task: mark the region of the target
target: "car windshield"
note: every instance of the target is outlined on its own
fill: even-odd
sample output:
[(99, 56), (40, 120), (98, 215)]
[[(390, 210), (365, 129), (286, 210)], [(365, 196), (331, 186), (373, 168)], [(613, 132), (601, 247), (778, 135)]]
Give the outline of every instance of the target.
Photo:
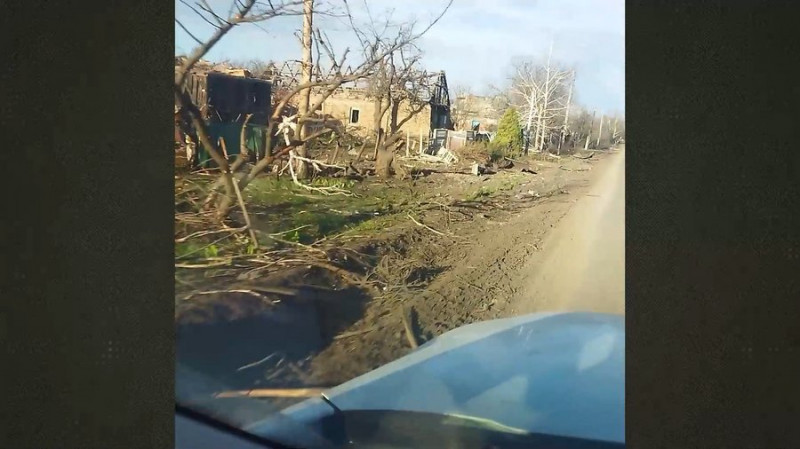
[[(469, 1), (215, 0), (198, 3), (175, 1), (175, 246), (176, 402), (243, 429), (271, 418), (289, 417), (301, 427), (308, 423), (297, 417), (330, 399), (327, 411), (380, 408), (368, 399), (347, 403), (361, 391), (388, 389), (412, 402), (420, 393), (389, 370), (376, 377), (367, 375), (400, 359), (404, 368), (436, 358), (436, 363), (412, 370), (469, 385), (470, 378), (448, 373), (470, 370), (492, 376), (491, 367), (479, 367), (488, 358), (473, 356), (466, 346), (457, 351), (470, 368), (447, 359), (454, 351), (428, 350), (443, 336), (467, 325), (554, 311), (585, 311), (624, 315), (624, 6), (622, 0), (587, 6), (576, 2), (507, 0), (498, 3)], [(494, 367), (542, 336), (527, 329), (507, 346), (491, 346)], [(597, 343), (613, 333), (603, 327), (574, 349)], [(489, 412), (469, 416), (510, 426)], [(468, 339), (480, 346), (486, 337), (473, 327)], [(325, 393), (344, 385), (338, 401)]]

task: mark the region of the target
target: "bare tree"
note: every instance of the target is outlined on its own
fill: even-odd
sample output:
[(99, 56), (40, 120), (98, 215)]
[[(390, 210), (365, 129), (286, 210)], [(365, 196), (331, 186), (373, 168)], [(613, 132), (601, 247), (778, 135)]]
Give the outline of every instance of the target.
[(403, 52), (399, 52), (399, 61), (394, 61), (395, 57), (390, 58), (390, 70), (393, 75), (393, 82), (388, 85), (387, 98), (389, 103), (387, 132), (380, 141), (375, 157), (377, 174), (384, 178), (391, 177), (394, 152), (404, 144), (408, 144), (405, 140), (401, 128), (429, 105), (434, 87), (433, 83), (438, 74), (430, 74), (416, 68), (417, 57), (405, 59)]
[(590, 138), (591, 138), (596, 112), (597, 111), (593, 111), (591, 116), (591, 120), (589, 126), (588, 131), (586, 135), (586, 139), (585, 143), (584, 150), (588, 150)]
[(598, 132), (596, 144), (596, 148), (600, 149), (600, 143), (602, 135), (603, 129), (603, 125), (605, 120), (605, 116), (601, 114), (600, 121), (599, 130)]
[(575, 81), (575, 71), (573, 70), (570, 77), (568, 94), (565, 111), (564, 120), (561, 131), (559, 139), (557, 154), (561, 155), (560, 154), (563, 145), (566, 137), (569, 132), (569, 117), (571, 104), (572, 102), (574, 85)]
[(560, 128), (559, 119), (564, 115), (570, 101), (570, 84), (575, 72), (552, 62), (552, 47), (544, 64), (528, 60), (523, 60), (513, 65), (514, 73), (511, 80), (510, 102), (522, 112), (521, 117), (524, 122), (527, 136), (526, 144), (532, 140), (536, 150), (542, 150), (544, 146), (544, 140), (552, 130)]
[(625, 129), (625, 125), (624, 116), (617, 112), (608, 118), (611, 122), (611, 131), (610, 144), (615, 145), (624, 139)]
[[(434, 85), (433, 81), (439, 74), (430, 74), (420, 67), (421, 52), (415, 45), (411, 44), (389, 51), (377, 65), (368, 82), (368, 96), (372, 98), (374, 103), (373, 128), (375, 143), (373, 158), (376, 162), (376, 173), (383, 178), (391, 177), (394, 152), (406, 143), (401, 128), (429, 105)], [(371, 24), (358, 33), (359, 39), (364, 47), (369, 41), (369, 36), (377, 36), (387, 29), (388, 19), (382, 23), (383, 30), (379, 31), (378, 23), (370, 14)], [(449, 8), (453, 0), (450, 0), (442, 11), (428, 27), (429, 28), (439, 20)], [(387, 117), (386, 129), (381, 125)], [(398, 33), (403, 34), (405, 27), (401, 27)], [(383, 47), (384, 43), (378, 42), (379, 47)]]
[[(396, 34), (379, 33), (369, 36), (361, 32), (355, 22), (346, 1), (344, 13), (325, 11), (312, 5), (312, 14), (338, 14), (349, 19), (362, 46), (362, 61), (354, 69), (346, 65), (349, 47), (337, 56), (331, 43), (319, 29), (315, 30), (318, 62), (324, 53), (331, 68), (326, 75), (311, 80), (305, 79), (282, 94), (280, 101), (275, 104), (267, 126), (268, 130), (266, 148), (272, 148), (272, 140), (280, 125), (285, 139), (274, 152), (270, 152), (252, 166), (249, 171), (236, 178), (235, 173), (245, 165), (248, 155), (245, 147), (231, 164), (210, 136), (207, 124), (185, 88), (186, 78), (196, 63), (233, 28), (241, 24), (264, 22), (277, 17), (306, 15), (307, 0), (260, 1), (256, 0), (232, 0), (229, 12), (224, 18), (204, 0), (194, 6), (181, 0), (204, 20), (215, 28), (213, 34), (205, 40), (200, 40), (177, 19), (175, 20), (199, 45), (176, 70), (174, 88), (176, 105), (187, 113), (202, 145), (207, 149), (221, 173), (206, 201), (206, 205), (215, 207), (217, 219), (223, 220), (236, 199), (236, 191), (245, 189), (256, 176), (272, 166), (277, 161), (291, 156), (293, 150), (316, 138), (332, 132), (340, 132), (335, 123), (315, 116), (323, 102), (343, 85), (370, 77), (378, 65), (393, 53), (411, 44), (429, 30), (441, 17), (447, 8), (425, 28), (416, 32), (413, 24), (400, 25)], [(291, 101), (302, 92), (312, 89), (320, 94), (305, 111), (293, 117), (284, 115)], [(302, 130), (306, 124), (316, 121), (318, 130), (304, 134)], [(298, 128), (302, 131), (294, 132)]]

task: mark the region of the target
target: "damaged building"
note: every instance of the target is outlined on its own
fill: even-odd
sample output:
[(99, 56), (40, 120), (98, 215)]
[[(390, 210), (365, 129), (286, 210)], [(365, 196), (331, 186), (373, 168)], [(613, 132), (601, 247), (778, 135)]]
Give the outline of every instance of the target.
[[(374, 134), (374, 116), (379, 106), (365, 87), (343, 87), (326, 99), (322, 104), (319, 114), (324, 117), (331, 119), (343, 125), (348, 132), (365, 137)], [(415, 141), (421, 137), (428, 141), (432, 135), (434, 129), (452, 129), (452, 120), (450, 114), (450, 98), (445, 73), (439, 72), (427, 78), (431, 80), (426, 92), (422, 109), (400, 126), (400, 132), (406, 133)], [(396, 113), (398, 122), (402, 122), (404, 118), (410, 116), (414, 107), (411, 102), (406, 100), (401, 102)], [(392, 114), (391, 110), (385, 114), (380, 124), (381, 128), (388, 129)], [(322, 93), (313, 93), (311, 99), (312, 103), (320, 99)]]
[[(299, 73), (294, 64), (286, 63), (281, 67), (272, 64), (265, 71), (254, 76), (246, 70), (201, 61), (193, 69), (186, 79), (185, 89), (193, 102), (201, 111), (212, 138), (226, 154), (229, 158), (240, 153), (241, 128), (248, 114), (254, 114), (246, 126), (245, 144), (253, 159), (264, 157), (267, 139), (268, 121), (277, 100), (297, 85)], [(415, 144), (424, 140), (426, 150), (436, 141), (436, 130), (453, 129), (450, 96), (444, 71), (425, 75), (421, 109), (409, 119), (404, 121), (412, 112), (412, 103), (406, 100), (401, 102), (395, 113), (397, 122), (403, 122), (398, 130), (408, 135)], [(375, 101), (364, 87), (350, 85), (342, 87), (325, 99), (316, 115), (333, 122), (348, 133), (362, 137), (372, 137), (374, 132)], [(187, 114), (176, 107), (175, 137), (178, 153), (192, 166), (208, 166), (213, 163), (208, 152), (199, 144)], [(295, 113), (299, 96), (295, 96), (290, 102), (283, 116), (290, 116)], [(379, 126), (388, 130), (393, 111), (389, 110)], [(323, 93), (312, 90), (311, 103), (318, 101)], [(184, 60), (179, 56), (176, 60), (176, 71)], [(272, 139), (273, 146), (279, 139)], [(310, 127), (320, 126), (310, 123)], [(320, 72), (317, 77), (324, 77)]]
[[(242, 126), (247, 116), (253, 114), (246, 127), (244, 144), (254, 158), (264, 151), (268, 121), (271, 110), (271, 85), (269, 81), (254, 78), (245, 70), (228, 68), (224, 66), (214, 65), (201, 61), (193, 69), (187, 77), (184, 89), (201, 112), (209, 130), (210, 136), (223, 150), (230, 157), (238, 154), (242, 145), (240, 141)], [(176, 104), (175, 125), (176, 143), (186, 155), (186, 163), (195, 166), (207, 166), (211, 160), (208, 151), (198, 144), (197, 137), (187, 113), (178, 109)], [(176, 60), (176, 70), (182, 62), (181, 58)]]

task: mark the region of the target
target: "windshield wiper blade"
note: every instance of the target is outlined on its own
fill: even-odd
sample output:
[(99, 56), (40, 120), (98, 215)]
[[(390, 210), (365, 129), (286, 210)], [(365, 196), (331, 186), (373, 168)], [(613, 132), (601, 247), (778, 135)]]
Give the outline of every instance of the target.
[[(245, 431), (230, 424), (213, 417), (206, 414), (180, 404), (176, 403), (175, 411), (177, 416), (183, 417), (216, 430), (247, 441), (270, 449), (306, 449), (286, 445)], [(176, 447), (180, 449), (179, 441), (180, 435), (176, 432)]]

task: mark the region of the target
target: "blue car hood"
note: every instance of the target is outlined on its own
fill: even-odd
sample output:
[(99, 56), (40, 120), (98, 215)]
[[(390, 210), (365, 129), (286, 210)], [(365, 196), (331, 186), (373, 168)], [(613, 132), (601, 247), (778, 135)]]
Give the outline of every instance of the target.
[[(489, 420), (513, 430), (624, 443), (624, 395), (625, 337), (623, 316), (589, 313), (552, 313), (528, 315), (473, 324), (447, 332), (404, 357), (327, 391), (324, 396), (340, 410), (394, 410), (459, 415)], [(287, 433), (286, 423), (311, 424), (335, 410), (321, 398), (313, 398), (284, 410), (279, 414), (249, 426), (248, 431), (289, 441), (297, 439)]]

